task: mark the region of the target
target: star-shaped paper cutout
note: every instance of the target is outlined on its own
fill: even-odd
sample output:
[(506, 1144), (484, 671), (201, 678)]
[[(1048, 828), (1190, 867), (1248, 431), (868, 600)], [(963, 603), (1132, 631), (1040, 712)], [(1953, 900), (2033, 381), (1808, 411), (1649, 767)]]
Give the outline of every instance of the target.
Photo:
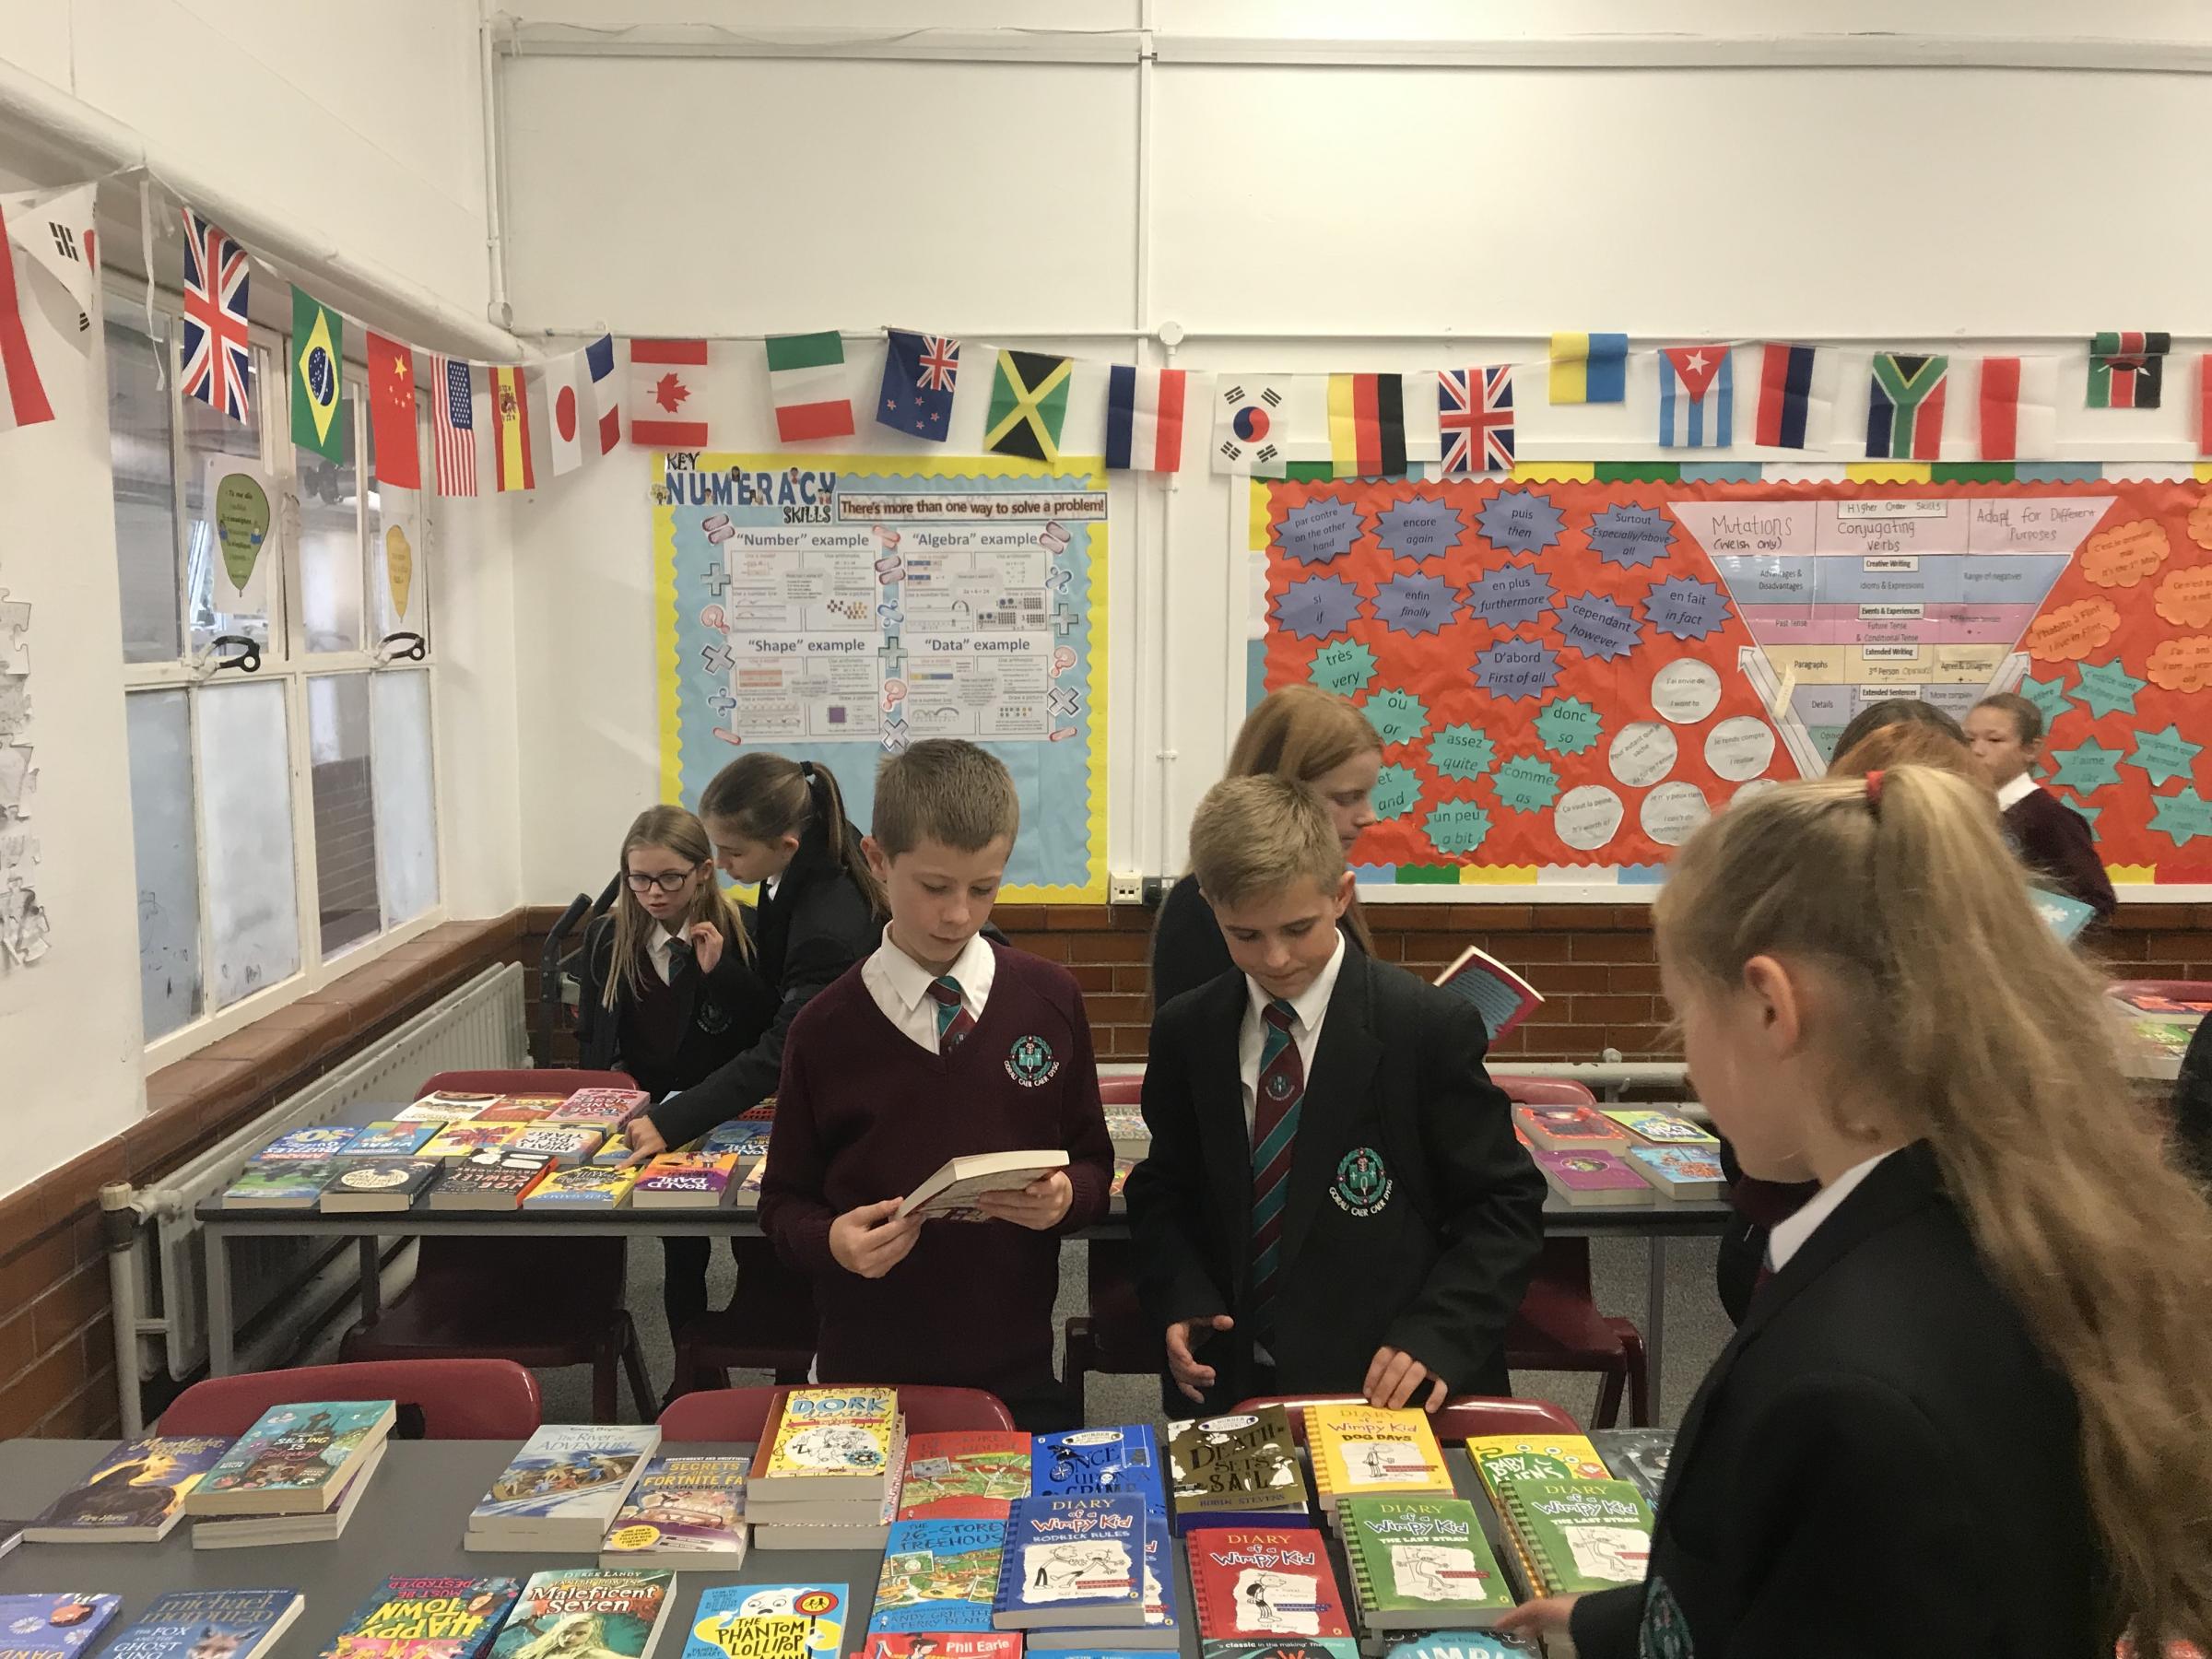
[(2153, 795), (2155, 810), (2148, 830), (2167, 834), (2177, 848), (2184, 845), (2199, 835), (2212, 837), (2212, 805), (2194, 790), (2183, 789), (2171, 795)]
[(2147, 681), (2128, 676), (2116, 659), (2103, 663), (2079, 665), (2077, 688), (2072, 696), (2089, 709), (2094, 718), (2100, 718), (2116, 712), (2135, 714), (2135, 696), (2145, 687)]
[(2058, 764), (2053, 782), (2084, 795), (2118, 781), (2118, 764), (2128, 753), (2122, 748), (2104, 747), (2092, 735), (2072, 749), (2052, 751)]
[(2063, 667), (2048, 680), (2041, 680), (2031, 676), (2024, 677), (2019, 685), (2019, 694), (2037, 706), (2043, 712), (2047, 730), (2070, 708), (2065, 687), (2065, 671)]
[(2127, 758), (2127, 763), (2144, 770), (2154, 787), (2161, 787), (2177, 778), (2193, 778), (2193, 762), (2205, 746), (2185, 741), (2171, 723), (2160, 732), (2136, 732), (2136, 748)]

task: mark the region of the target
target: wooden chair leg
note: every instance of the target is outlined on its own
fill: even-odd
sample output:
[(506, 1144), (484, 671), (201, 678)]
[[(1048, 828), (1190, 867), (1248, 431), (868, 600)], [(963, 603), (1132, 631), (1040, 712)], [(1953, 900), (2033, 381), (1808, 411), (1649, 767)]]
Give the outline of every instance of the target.
[(657, 1415), (634, 1324), (625, 1313), (622, 1317), (620, 1357), (641, 1422), (651, 1422)]
[(1598, 1429), (1610, 1429), (1618, 1426), (1626, 1367), (1625, 1363), (1616, 1368), (1610, 1368), (1604, 1371), (1591, 1427)]

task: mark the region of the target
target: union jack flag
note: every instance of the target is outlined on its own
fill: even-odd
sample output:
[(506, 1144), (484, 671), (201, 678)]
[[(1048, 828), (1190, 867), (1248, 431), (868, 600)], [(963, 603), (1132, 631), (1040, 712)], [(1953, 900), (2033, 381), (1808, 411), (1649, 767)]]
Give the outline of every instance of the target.
[(185, 227), (183, 274), (182, 389), (184, 395), (194, 398), (245, 424), (253, 419), (249, 395), (248, 258), (241, 247), (187, 206), (182, 210)]
[(1501, 365), (1481, 369), (1439, 371), (1440, 389), (1439, 419), (1444, 442), (1441, 468), (1444, 476), (1465, 476), (1496, 471), (1511, 471), (1514, 464), (1514, 423), (1511, 365)]
[(918, 390), (954, 391), (960, 347), (958, 340), (936, 336), (924, 336), (923, 349), (919, 360)]

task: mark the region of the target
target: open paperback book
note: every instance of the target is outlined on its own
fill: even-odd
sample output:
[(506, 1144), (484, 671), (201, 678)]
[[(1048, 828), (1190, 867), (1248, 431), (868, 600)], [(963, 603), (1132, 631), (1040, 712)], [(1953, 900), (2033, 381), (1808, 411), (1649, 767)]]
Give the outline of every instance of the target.
[(1481, 1015), (1492, 1044), (1501, 1039), (1542, 1005), (1544, 999), (1526, 980), (1478, 947), (1469, 947), (1437, 976), (1434, 983), (1457, 994), (1473, 1004)]
[(896, 1215), (900, 1219), (911, 1215), (953, 1218), (974, 1209), (974, 1201), (986, 1192), (1021, 1188), (1055, 1170), (1065, 1168), (1070, 1161), (1065, 1149), (1035, 1149), (969, 1156), (949, 1159), (906, 1197)]

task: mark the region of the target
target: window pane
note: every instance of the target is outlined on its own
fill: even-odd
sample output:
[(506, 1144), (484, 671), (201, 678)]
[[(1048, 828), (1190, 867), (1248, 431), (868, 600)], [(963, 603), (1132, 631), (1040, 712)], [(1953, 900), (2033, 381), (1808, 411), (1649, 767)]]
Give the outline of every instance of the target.
[(135, 841), (144, 1034), (148, 1042), (192, 1021), (200, 1012), (200, 898), (186, 693), (181, 689), (133, 694), (126, 698), (132, 811)]
[(307, 682), (316, 870), (323, 953), (325, 961), (380, 932), (377, 835), (367, 674), (312, 677)]
[(128, 663), (175, 661), (182, 654), (169, 393), (162, 382), (157, 346), (142, 333), (111, 322), (106, 328), (111, 450), (124, 661)]
[(198, 693), (202, 776), (208, 793), (203, 815), (206, 841), (206, 891), (215, 959), (211, 985), (214, 1006), (219, 1008), (298, 972), (301, 959), (296, 892), (285, 688), (281, 683), (212, 685)]
[(429, 600), (423, 548), (421, 492), (382, 486), (374, 480), (375, 438), (371, 420), (368, 439), (371, 468), (367, 516), (370, 582), (369, 606), (371, 646), (395, 632), (407, 631), (429, 637)]
[(362, 559), (356, 443), (357, 388), (350, 382), (344, 385), (335, 429), (342, 437), (342, 462), (333, 464), (315, 452), (294, 447), (300, 512), (301, 613), (308, 651), (317, 653), (359, 651), (362, 645)]
[(387, 670), (370, 678), (374, 735), (375, 834), (387, 924), (395, 925), (421, 914), (434, 906), (439, 893), (429, 680), (428, 672)]
[(241, 424), (194, 398), (181, 399), (186, 522), (186, 574), (193, 652), (203, 651), (218, 634), (247, 635), (266, 649), (269, 641), (270, 556), (266, 543), (250, 582), (241, 591), (223, 559), (220, 545), (207, 516), (208, 478), (212, 458), (220, 455), (258, 460), (261, 453), (259, 426), (265, 383), (259, 375), (260, 353), (253, 352), (247, 380), (253, 424)]

